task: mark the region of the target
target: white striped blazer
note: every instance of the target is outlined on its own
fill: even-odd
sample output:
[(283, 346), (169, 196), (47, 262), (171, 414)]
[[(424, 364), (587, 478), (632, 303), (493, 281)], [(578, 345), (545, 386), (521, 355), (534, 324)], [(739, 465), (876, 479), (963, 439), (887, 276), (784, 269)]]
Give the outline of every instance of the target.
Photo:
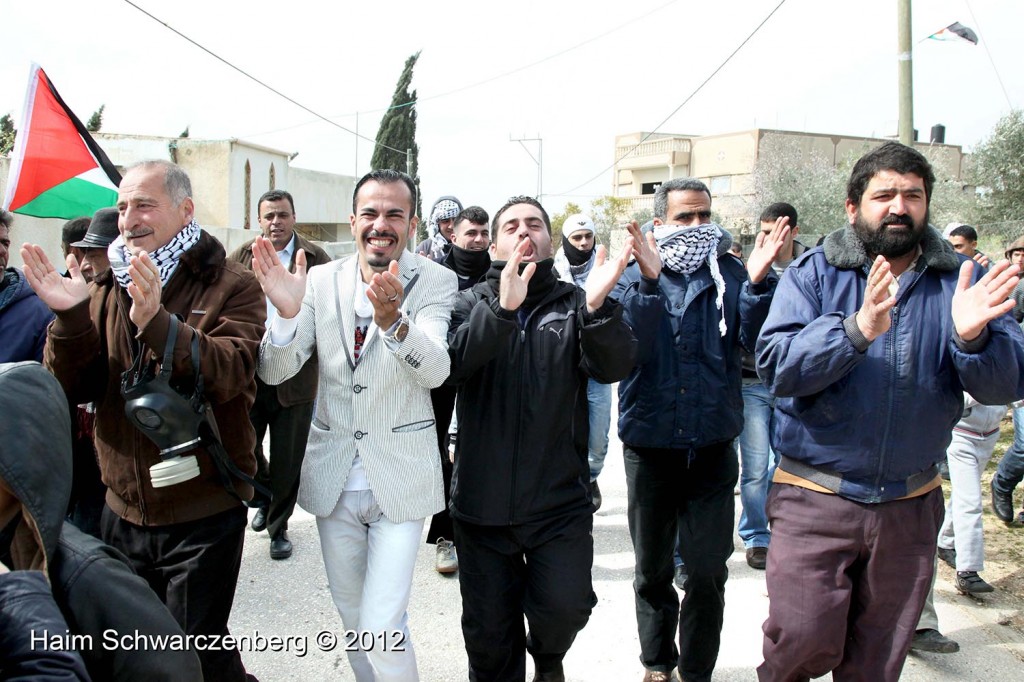
[(314, 351), (319, 358), (319, 390), (301, 474), (298, 504), (315, 516), (330, 516), (340, 497), (357, 451), (372, 490), (385, 517), (397, 523), (429, 516), (444, 508), (443, 482), (429, 390), (442, 384), (450, 370), (446, 337), (457, 288), (456, 273), (425, 258), (404, 251), (399, 261), (399, 275), (404, 287), (402, 308), (411, 323), (404, 342), (382, 339), (382, 332), (371, 323), (357, 363), (354, 359), (356, 271), (358, 255), (311, 269), (294, 339), (284, 347), (271, 344), (269, 329), (261, 344), (258, 374), (267, 384), (277, 384), (294, 375)]

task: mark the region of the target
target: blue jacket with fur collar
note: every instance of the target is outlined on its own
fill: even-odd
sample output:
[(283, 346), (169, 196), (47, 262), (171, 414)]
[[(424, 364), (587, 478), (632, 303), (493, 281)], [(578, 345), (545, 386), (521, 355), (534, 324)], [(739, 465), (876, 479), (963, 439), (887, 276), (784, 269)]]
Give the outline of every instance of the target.
[[(829, 234), (823, 245), (804, 254), (785, 271), (757, 343), (758, 374), (777, 398), (773, 447), (782, 458), (780, 468), (820, 484), (849, 499), (873, 504), (906, 496), (934, 478), (935, 464), (945, 457), (952, 429), (962, 414), (964, 390), (984, 404), (1006, 404), (1024, 396), (1024, 335), (1008, 313), (989, 323), (979, 338), (966, 343), (955, 334), (950, 305), (958, 283), (960, 264), (964, 261), (932, 226), (926, 229), (916, 267), (901, 277), (890, 331), (868, 344), (852, 321), (862, 303), (871, 260), (851, 227)], [(980, 268), (974, 268), (972, 283), (981, 278)]]

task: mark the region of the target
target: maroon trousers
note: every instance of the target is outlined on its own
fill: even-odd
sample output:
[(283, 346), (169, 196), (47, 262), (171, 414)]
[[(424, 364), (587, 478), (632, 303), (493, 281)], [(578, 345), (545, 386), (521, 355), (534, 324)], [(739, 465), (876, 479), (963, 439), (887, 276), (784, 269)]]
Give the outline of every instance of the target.
[(767, 509), (773, 535), (767, 566), (767, 585), (770, 602), (768, 618), (764, 624), (763, 664), (757, 669), (759, 680), (776, 682), (806, 680), (832, 672), (834, 681), (898, 681), (932, 579), (937, 535), (944, 513), (941, 487), (915, 498), (876, 504), (865, 504), (787, 484), (775, 484), (769, 494)]

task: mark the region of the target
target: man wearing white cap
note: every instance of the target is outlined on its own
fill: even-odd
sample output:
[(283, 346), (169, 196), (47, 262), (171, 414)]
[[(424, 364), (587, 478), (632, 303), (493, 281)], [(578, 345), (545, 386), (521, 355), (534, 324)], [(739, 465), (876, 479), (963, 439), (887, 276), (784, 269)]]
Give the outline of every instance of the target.
[[(594, 264), (596, 239), (594, 223), (586, 214), (574, 214), (564, 221), (562, 231), (562, 245), (554, 259), (554, 266), (560, 279), (583, 288)], [(597, 479), (603, 468), (608, 446), (608, 434), (610, 426), (611, 388), (609, 384), (601, 383), (591, 378), (588, 384), (587, 394), (589, 410), (589, 426), (588, 457), (594, 512), (600, 508), (602, 499)]]

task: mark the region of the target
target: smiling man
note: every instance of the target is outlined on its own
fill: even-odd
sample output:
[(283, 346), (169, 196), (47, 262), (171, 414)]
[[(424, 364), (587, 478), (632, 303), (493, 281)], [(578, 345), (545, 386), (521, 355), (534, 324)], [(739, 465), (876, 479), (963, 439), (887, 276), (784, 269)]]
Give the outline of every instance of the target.
[(443, 508), (442, 477), (429, 390), (440, 385), (450, 372), (445, 337), (458, 278), (450, 270), (404, 250), (419, 221), (414, 215), (415, 184), (406, 174), (378, 169), (362, 177), (355, 187), (350, 223), (358, 254), (317, 267), (307, 278), (305, 252), (296, 252), (294, 273), (283, 266), (270, 239), (258, 236), (253, 247), (253, 267), (276, 314), (261, 346), (259, 376), (268, 384), (279, 384), (295, 375), (315, 355), (318, 360), (319, 388), (298, 490), (298, 505), (316, 516), (329, 588), (346, 629), (367, 634), (357, 640), (363, 649), (348, 651), (348, 659), (358, 682), (418, 680), (417, 666), (406, 613), (424, 519)]
[[(535, 659), (535, 681), (563, 682), (562, 660), (597, 601), (592, 589), (593, 525), (587, 456), (587, 379), (614, 382), (627, 374), (636, 356), (633, 334), (623, 321), (621, 308), (608, 297), (629, 257), (631, 238), (619, 256), (606, 262), (602, 246), (585, 290), (559, 280), (554, 273), (549, 215), (534, 198), (515, 196), (497, 211), (492, 224), (494, 261), (481, 284), (460, 293), (453, 312), (449, 334), (453, 384), (458, 386), (459, 437), (456, 444), (451, 510), (460, 552), (460, 587), (463, 600), (462, 624), (471, 680), (525, 680), (525, 651)], [(529, 634), (524, 633), (523, 616), (529, 622)]]
[[(138, 357), (147, 368), (163, 357), (173, 327), (175, 334), (170, 382), (192, 392), (196, 361), (204, 379), (202, 398), (211, 406), (228, 454), (238, 469), (250, 475), (256, 471), (252, 452), (256, 438), (247, 416), (255, 395), (254, 368), (266, 310), (253, 273), (227, 260), (223, 246), (195, 222), (190, 179), (180, 167), (162, 159), (138, 163), (126, 171), (118, 190), (119, 236), (107, 249), (113, 276), (88, 286), (73, 255), (66, 260), (71, 277), (61, 277), (39, 246), (26, 244), (21, 250), (27, 277), (42, 300), (56, 313), (46, 345), (45, 364), (57, 376), (72, 404), (95, 402), (95, 444), (103, 480), (108, 489), (101, 519), (101, 538), (124, 553), (189, 635), (226, 635), (242, 555), (246, 510), (241, 501), (252, 496), (251, 486), (236, 480), (230, 489), (221, 480), (208, 449), (195, 450), (199, 476), (164, 487), (154, 487), (149, 468), (162, 461), (158, 448), (126, 416), (121, 377)], [(201, 650), (199, 656), (206, 680), (244, 680), (246, 676), (238, 651)]]
[(935, 175), (925, 157), (913, 149), (891, 141), (869, 152), (855, 164), (848, 184), (846, 206), (849, 225), (829, 235), (822, 245), (797, 258), (783, 276), (757, 346), (758, 373), (776, 399), (773, 447), (780, 457), (766, 508), (773, 533), (766, 571), (770, 608), (764, 627), (764, 663), (757, 669), (760, 680), (812, 679), (832, 671), (835, 679), (898, 680), (932, 580), (943, 498), (936, 464), (944, 458), (967, 391), (983, 404), (1006, 404), (1024, 396), (1024, 335), (1008, 314), (1014, 304), (1006, 298), (1018, 279), (1018, 268), (1003, 260), (983, 275), (977, 264), (956, 252), (927, 221)]
[[(298, 490), (299, 479), (317, 388), (317, 363), (314, 355), (294, 377), (277, 386), (268, 385), (257, 377), (257, 394), (250, 416), (256, 435), (255, 455), (258, 467), (256, 480), (271, 490), (271, 500), (261, 500), (250, 527), (257, 532), (267, 529), (270, 538), (270, 557), (275, 560), (288, 559), (294, 550), (287, 534), (288, 521), (294, 509)], [(263, 236), (269, 240), (283, 265), (292, 273), (296, 270), (295, 254), (301, 249), (305, 255), (307, 269), (331, 261), (327, 252), (295, 232), (296, 214), (292, 194), (282, 190), (270, 190), (258, 200), (259, 225)], [(231, 254), (230, 259), (252, 269), (252, 240), (244, 244)], [(263, 453), (263, 440), (269, 428), (270, 434), (270, 462)], [(267, 305), (267, 327), (271, 325), (277, 310), (268, 300)]]

